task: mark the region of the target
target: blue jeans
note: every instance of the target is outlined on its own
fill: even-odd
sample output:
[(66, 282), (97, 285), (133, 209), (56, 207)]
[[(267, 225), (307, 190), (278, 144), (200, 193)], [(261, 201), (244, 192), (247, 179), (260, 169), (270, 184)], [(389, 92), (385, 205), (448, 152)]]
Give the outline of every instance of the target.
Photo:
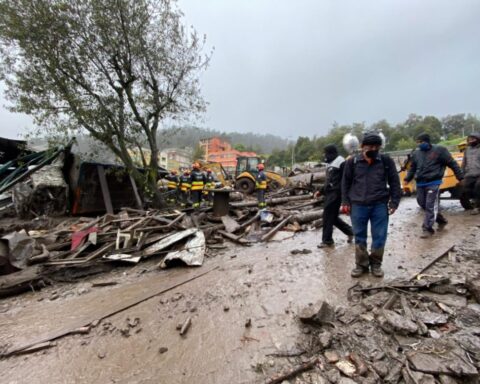
[(351, 218), (355, 240), (355, 244), (366, 248), (367, 244), (367, 239), (368, 223), (370, 220), (371, 228), (372, 244), (371, 246), (372, 250), (379, 250), (384, 248), (387, 237), (389, 218), (387, 203), (376, 203), (378, 204), (364, 205), (352, 204), (351, 211)]

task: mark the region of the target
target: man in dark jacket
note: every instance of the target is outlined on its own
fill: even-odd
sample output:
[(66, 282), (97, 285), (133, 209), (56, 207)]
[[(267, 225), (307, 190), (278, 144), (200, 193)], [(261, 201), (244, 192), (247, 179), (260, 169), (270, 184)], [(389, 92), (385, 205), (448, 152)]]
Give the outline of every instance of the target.
[[(400, 182), (394, 161), (386, 155), (378, 153), (383, 142), (378, 134), (366, 134), (362, 141), (360, 154), (352, 156), (346, 162), (342, 183), (342, 204), (341, 211), (348, 214), (350, 213), (355, 237), (355, 258), (356, 266), (351, 273), (352, 277), (358, 277), (368, 272), (370, 267), (373, 275), (377, 277), (383, 277), (383, 271), (381, 267), (388, 230), (389, 214), (393, 214), (398, 207), (401, 196)], [(369, 221), (371, 226), (372, 241), (370, 255), (367, 249), (367, 231)]]
[(469, 198), (473, 197), (475, 200), (475, 207), (471, 214), (480, 214), (480, 133), (472, 133), (467, 138), (467, 147), (465, 151), (462, 164), (462, 168), (465, 177), (463, 181), (463, 191)]
[(353, 236), (352, 227), (341, 219), (339, 217), (339, 211), (342, 199), (341, 192), (341, 184), (345, 163), (345, 159), (339, 155), (337, 147), (333, 144), (329, 144), (324, 148), (325, 162), (327, 163), (325, 184), (322, 191), (324, 196), (323, 209), (322, 243), (318, 245), (318, 248), (331, 247), (335, 244), (332, 237), (333, 233), (333, 227), (335, 226), (348, 236), (348, 242), (352, 242)]
[(425, 216), (422, 228), (423, 229), (421, 238), (427, 238), (434, 234), (433, 226), (436, 221), (440, 226), (449, 223), (440, 212), (439, 198), (440, 188), (447, 165), (452, 170), (459, 181), (463, 179), (463, 173), (458, 164), (453, 158), (448, 150), (444, 147), (430, 144), (430, 136), (426, 133), (422, 133), (417, 138), (418, 149), (413, 152), (411, 166), (403, 183), (408, 184), (415, 176), (417, 190), (416, 194), (418, 203), (421, 208), (425, 210)]

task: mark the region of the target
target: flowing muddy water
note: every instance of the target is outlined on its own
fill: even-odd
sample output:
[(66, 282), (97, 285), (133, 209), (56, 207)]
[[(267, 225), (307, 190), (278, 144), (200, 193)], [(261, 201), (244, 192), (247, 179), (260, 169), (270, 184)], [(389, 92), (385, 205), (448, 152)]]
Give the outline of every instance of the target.
[[(337, 246), (329, 251), (316, 249), (322, 231), (310, 231), (282, 241), (245, 247), (232, 246), (221, 254), (206, 260), (203, 267), (196, 269), (179, 268), (163, 271), (153, 269), (154, 262), (121, 269), (77, 283), (50, 287), (35, 293), (30, 293), (0, 301), (0, 344), (20, 344), (70, 325), (94, 320), (99, 313), (139, 295), (151, 292), (214, 266), (220, 267), (206, 275), (105, 319), (87, 334), (66, 336), (58, 340), (56, 347), (27, 355), (11, 357), (0, 361), (1, 383), (194, 383), (202, 384), (225, 383), (255, 383), (264, 381), (257, 364), (266, 360), (273, 365), (276, 360), (265, 356), (272, 353), (294, 349), (301, 333), (295, 317), (298, 308), (321, 299), (336, 305), (347, 304), (346, 291), (356, 281), (349, 276), (353, 264), (353, 245), (347, 244), (344, 236), (335, 230)], [(428, 241), (420, 238), (422, 215), (413, 199), (405, 199), (397, 213), (392, 216), (384, 265), (386, 277), (410, 277), (452, 244), (460, 242), (480, 225), (480, 217), (465, 213), (456, 201), (443, 202), (450, 224)], [(192, 317), (192, 325), (185, 337), (181, 337), (175, 327)], [(90, 284), (100, 281), (117, 281), (118, 285), (93, 289)], [(291, 255), (290, 250), (306, 248), (313, 253)], [(378, 283), (376, 278), (368, 276), (363, 278)]]

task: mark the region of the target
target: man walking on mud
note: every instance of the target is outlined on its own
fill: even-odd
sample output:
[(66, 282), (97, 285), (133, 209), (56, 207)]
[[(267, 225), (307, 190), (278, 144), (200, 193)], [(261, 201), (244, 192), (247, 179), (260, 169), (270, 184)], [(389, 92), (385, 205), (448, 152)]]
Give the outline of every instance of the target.
[[(400, 182), (394, 161), (386, 155), (378, 153), (383, 142), (378, 134), (366, 134), (362, 141), (360, 154), (353, 156), (346, 161), (342, 184), (342, 204), (341, 211), (347, 214), (351, 214), (352, 225), (355, 238), (355, 267), (351, 273), (352, 277), (358, 277), (368, 272), (370, 267), (373, 275), (377, 277), (382, 277), (384, 273), (381, 267), (387, 238), (389, 215), (394, 213), (398, 207), (401, 197), (401, 191)], [(369, 221), (371, 226), (372, 241), (370, 255), (367, 249), (367, 233)]]
[(462, 193), (466, 194), (470, 198), (474, 198), (475, 206), (471, 214), (480, 214), (480, 133), (472, 133), (467, 138), (467, 144), (468, 146), (465, 151), (461, 169), (465, 172), (463, 183), (463, 189)]
[(439, 202), (440, 188), (447, 165), (452, 170), (459, 181), (463, 179), (463, 173), (460, 167), (450, 153), (445, 147), (431, 144), (430, 136), (426, 133), (422, 133), (417, 138), (418, 148), (413, 152), (411, 166), (404, 180), (404, 184), (408, 184), (415, 176), (417, 192), (416, 193), (418, 205), (425, 211), (425, 216), (423, 221), (421, 238), (427, 238), (431, 236), (435, 233), (433, 226), (435, 222), (440, 225), (446, 225), (448, 222), (444, 216), (440, 213), (440, 206)]
[(345, 159), (339, 155), (337, 147), (333, 144), (328, 144), (324, 149), (325, 162), (327, 163), (326, 172), (326, 180), (322, 192), (324, 196), (323, 211), (322, 242), (317, 246), (317, 248), (334, 247), (333, 232), (334, 226), (341, 230), (344, 234), (348, 236), (348, 242), (352, 242), (353, 236), (352, 227), (341, 219), (339, 217), (339, 211), (342, 199), (341, 192), (341, 184), (345, 163)]

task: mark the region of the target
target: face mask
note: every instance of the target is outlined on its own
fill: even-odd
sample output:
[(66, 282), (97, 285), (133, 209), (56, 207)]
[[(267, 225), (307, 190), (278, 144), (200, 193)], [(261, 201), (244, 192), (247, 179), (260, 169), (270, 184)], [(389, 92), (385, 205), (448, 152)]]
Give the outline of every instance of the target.
[(375, 159), (378, 155), (379, 151), (377, 150), (368, 150), (370, 151), (366, 151), (365, 154), (368, 158), (373, 159)]
[(429, 150), (430, 146), (428, 143), (422, 142), (424, 143), (419, 144), (419, 146), (420, 150), (425, 151)]

